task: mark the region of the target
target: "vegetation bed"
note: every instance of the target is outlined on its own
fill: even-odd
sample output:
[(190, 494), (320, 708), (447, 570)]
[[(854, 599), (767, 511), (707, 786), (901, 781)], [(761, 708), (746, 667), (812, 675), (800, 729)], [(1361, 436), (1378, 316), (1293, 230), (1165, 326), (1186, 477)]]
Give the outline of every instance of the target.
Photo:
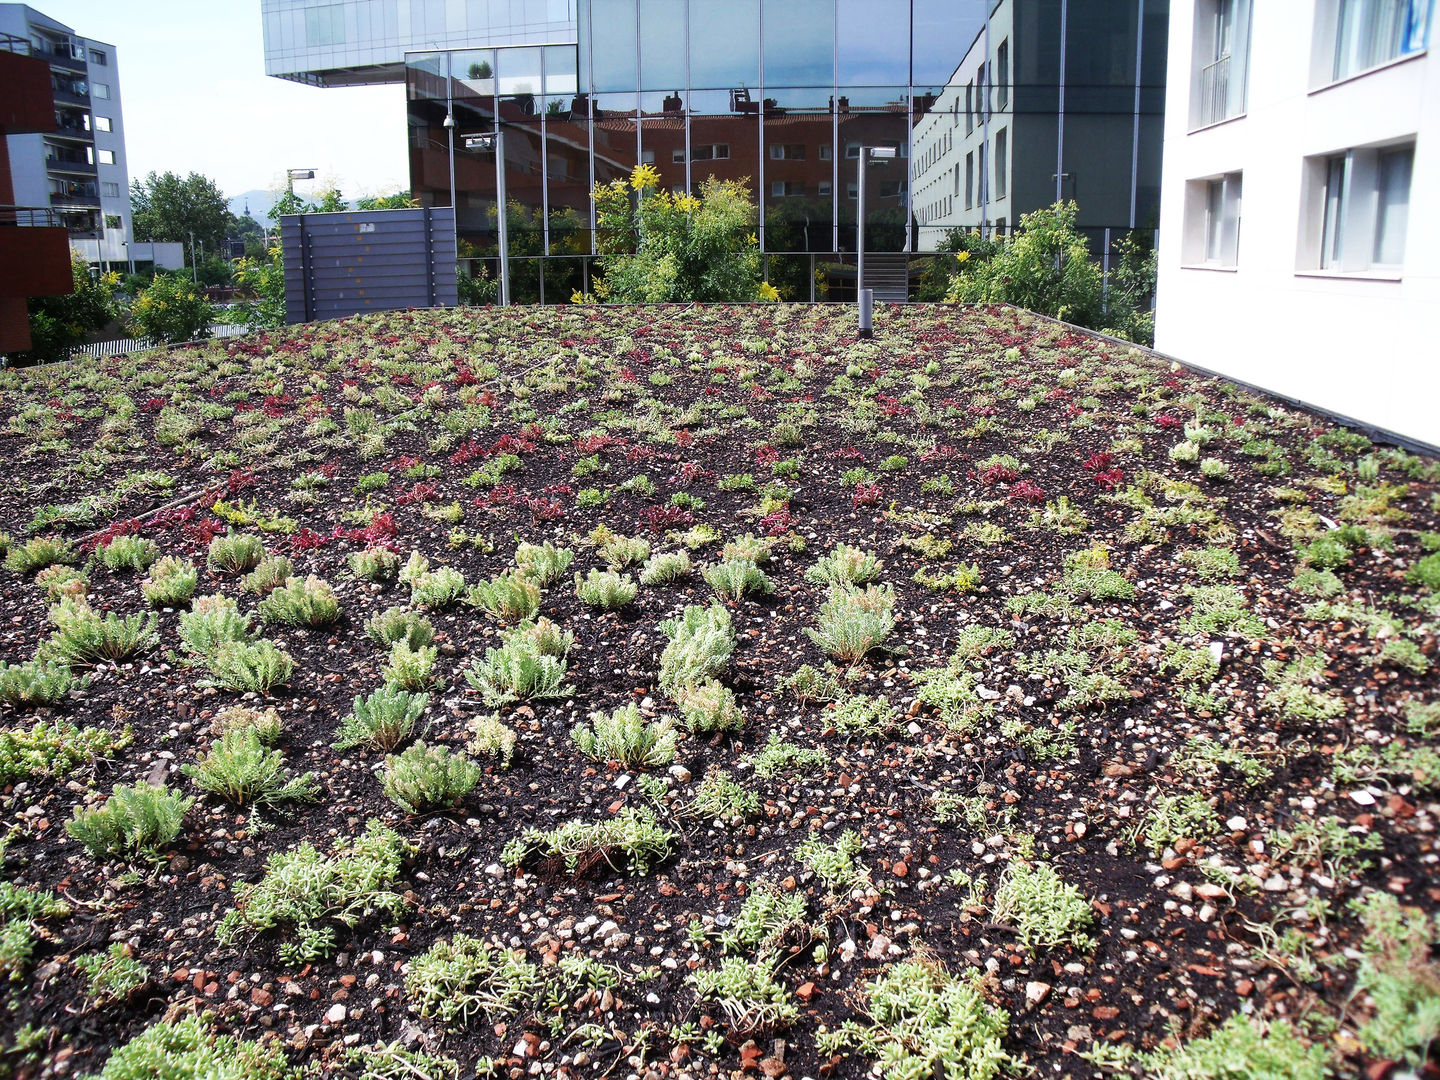
[(1435, 964), (1440, 710), (1433, 667), (1440, 610), (1440, 466), (1236, 387), (1003, 307), (883, 309), (873, 341), (854, 340), (851, 312), (829, 307), (576, 308), (382, 314), (139, 357), (0, 373), (0, 415), (13, 477), (2, 492), (0, 776), (6, 825), (0, 886), (3, 1066), (16, 1075), (191, 1076), (709, 1076), (1384, 1076), (1392, 1066), (1433, 1073), (1440, 977)]

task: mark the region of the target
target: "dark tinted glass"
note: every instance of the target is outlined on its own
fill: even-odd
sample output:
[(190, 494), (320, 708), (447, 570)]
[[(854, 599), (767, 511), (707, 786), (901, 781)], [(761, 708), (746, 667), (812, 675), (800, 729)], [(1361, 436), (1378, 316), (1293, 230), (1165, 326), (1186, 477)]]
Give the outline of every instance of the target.
[(834, 81), (834, 0), (765, 0), (763, 29), (764, 45), (764, 81), (766, 86), (811, 87), (830, 87)]

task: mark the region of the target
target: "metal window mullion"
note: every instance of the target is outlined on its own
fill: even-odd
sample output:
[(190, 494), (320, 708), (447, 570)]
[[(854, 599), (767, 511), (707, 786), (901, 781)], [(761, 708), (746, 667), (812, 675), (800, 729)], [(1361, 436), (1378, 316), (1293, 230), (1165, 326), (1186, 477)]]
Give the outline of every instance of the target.
[(690, 52), (690, 0), (683, 0), (684, 52), (684, 65), (686, 92), (686, 98), (683, 104), (685, 192), (689, 196), (692, 192), (692, 153), (691, 104), (694, 92), (691, 83)]
[[(1068, 0), (1061, 0), (1061, 14), (1058, 85), (1057, 137), (1056, 186), (1056, 203), (1062, 202), (1063, 197), (1064, 167), (1064, 141), (1068, 16)], [(988, 36), (988, 15), (986, 29)]]
[(1138, 159), (1140, 136), (1141, 97), (1144, 27), (1144, 10), (1145, 0), (1137, 0), (1137, 34), (1134, 77), (1135, 81), (1133, 101), (1132, 160), (1128, 227), (1133, 230), (1136, 226), (1138, 194)]
[(767, 152), (764, 123), (765, 91), (764, 19), (765, 6), (764, 0), (758, 2), (757, 37), (757, 52), (759, 63), (759, 107), (757, 111), (758, 180), (757, 203), (757, 234), (762, 255), (766, 250), (765, 217), (766, 183), (766, 160)]
[(548, 152), (547, 135), (548, 129), (546, 117), (548, 110), (545, 91), (547, 87), (546, 64), (545, 56), (546, 51), (543, 47), (540, 51), (541, 59), (541, 84), (540, 149), (542, 180), (542, 254), (548, 257), (550, 253), (548, 183)]
[(837, 257), (840, 252), (839, 210), (842, 198), (839, 182), (839, 170), (843, 151), (840, 142), (839, 115), (838, 40), (839, 20), (837, 0), (832, 6), (832, 93), (830, 99), (830, 108), (832, 120), (832, 246)]

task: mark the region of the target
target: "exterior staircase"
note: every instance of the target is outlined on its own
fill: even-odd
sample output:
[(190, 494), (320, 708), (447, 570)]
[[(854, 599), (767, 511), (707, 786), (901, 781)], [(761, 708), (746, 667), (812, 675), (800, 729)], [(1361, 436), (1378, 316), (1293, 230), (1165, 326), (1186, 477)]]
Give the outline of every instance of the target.
[(865, 258), (865, 286), (873, 290), (875, 302), (905, 303), (908, 299), (908, 256), (903, 253), (875, 253), (867, 252)]

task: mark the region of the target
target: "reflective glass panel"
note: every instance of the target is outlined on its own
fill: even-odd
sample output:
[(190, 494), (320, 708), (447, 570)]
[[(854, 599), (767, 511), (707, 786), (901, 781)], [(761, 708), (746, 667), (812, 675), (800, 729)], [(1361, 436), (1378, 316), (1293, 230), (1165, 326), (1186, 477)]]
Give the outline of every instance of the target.
[(588, 47), (594, 91), (636, 89), (636, 0), (592, 0)]
[(838, 0), (838, 80), (841, 86), (866, 85), (908, 86), (910, 70), (910, 6), (908, 0)]
[(574, 95), (577, 91), (577, 62), (576, 49), (572, 46), (549, 46), (544, 49), (544, 87), (546, 95)]
[(677, 0), (639, 0), (640, 26), (640, 88), (644, 90), (673, 91), (683, 89), (686, 84), (685, 61), (685, 5)]
[(922, 87), (938, 90), (947, 83), (972, 43), (982, 30), (988, 5), (985, 0), (913, 0), (913, 81), (918, 93)]
[(690, 86), (702, 89), (756, 88), (759, 84), (759, 0), (689, 0)]
[(765, 0), (763, 29), (764, 45), (764, 81), (766, 86), (829, 87), (834, 84), (834, 0)]

